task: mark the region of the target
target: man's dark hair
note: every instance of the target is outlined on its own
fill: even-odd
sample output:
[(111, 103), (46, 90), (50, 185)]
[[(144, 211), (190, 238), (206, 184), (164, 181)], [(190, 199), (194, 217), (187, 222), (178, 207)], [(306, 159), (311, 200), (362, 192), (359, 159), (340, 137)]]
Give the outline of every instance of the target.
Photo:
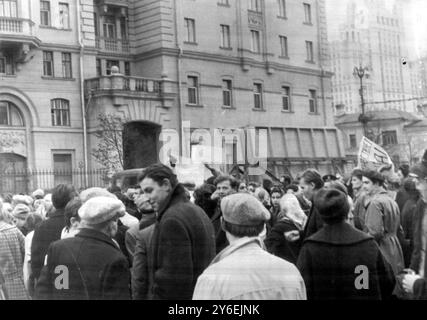
[(315, 187), (315, 189), (319, 189), (323, 187), (324, 186), (324, 182), (320, 174), (317, 170), (313, 169), (308, 169), (302, 174), (301, 178), (304, 178), (304, 181), (308, 184), (313, 183)]
[(287, 185), (291, 184), (292, 180), (292, 178), (288, 175), (282, 175), (281, 178), (283, 178), (284, 181), (283, 181), (285, 185)]
[(271, 190), (271, 195), (273, 195), (273, 193), (278, 193), (282, 196), (284, 193), (283, 189), (277, 186), (273, 186)]
[(354, 169), (351, 174), (351, 177), (356, 177), (360, 180), (362, 180), (363, 174), (363, 170), (359, 169)]
[(156, 182), (160, 185), (163, 185), (164, 181), (164, 179), (168, 179), (169, 180), (172, 187), (173, 189), (178, 183), (177, 177), (174, 173), (171, 168), (165, 165), (161, 164), (155, 164), (146, 168), (138, 177), (138, 183), (139, 183), (146, 178), (150, 178)]
[(225, 230), (234, 236), (239, 238), (248, 237), (253, 237), (257, 236), (263, 231), (264, 227), (264, 223), (262, 223), (256, 226), (245, 226), (233, 224), (228, 222), (224, 220), (222, 220), (223, 222), (223, 226)]
[(384, 184), (385, 179), (383, 175), (379, 172), (374, 170), (367, 170), (363, 172), (363, 176), (367, 178), (373, 182), (374, 184), (378, 184), (379, 186), (383, 186)]
[(343, 193), (347, 196), (348, 195), (348, 191), (346, 186), (342, 183), (341, 182), (336, 180), (337, 181), (331, 181), (328, 186), (328, 189), (335, 189), (342, 192)]
[(43, 218), (40, 214), (36, 213), (31, 213), (26, 217), (25, 224), (25, 229), (26, 229), (28, 233), (34, 230), (43, 222)]
[(71, 226), (71, 221), (69, 219), (74, 218), (80, 222), (80, 218), (78, 214), (78, 211), (82, 205), (83, 204), (79, 197), (76, 197), (69, 201), (64, 210), (64, 214), (65, 224), (68, 230)]
[(53, 189), (52, 194), (52, 202), (55, 209), (63, 209), (71, 199), (78, 195), (76, 190), (74, 186), (69, 184), (59, 184)]
[(209, 217), (210, 218), (214, 215), (216, 207), (217, 207), (218, 203), (216, 200), (211, 200), (211, 195), (215, 192), (216, 188), (214, 185), (207, 184), (203, 184), (195, 189), (193, 196), (195, 200), (194, 203), (203, 209), (205, 212)]
[(255, 190), (258, 186), (259, 188), (259, 184), (255, 182), (249, 182), (248, 185), (248, 187), (251, 186), (255, 188)]
[(298, 192), (299, 190), (299, 189), (298, 185), (294, 184), (291, 184), (287, 186), (285, 190), (286, 193), (288, 190), (292, 190), (294, 192)]
[(239, 183), (240, 182), (233, 177), (229, 175), (220, 175), (215, 179), (214, 184), (216, 186), (220, 183), (224, 182), (225, 181), (229, 181), (230, 183), (231, 188), (237, 191), (238, 191)]
[(402, 173), (404, 178), (407, 178), (408, 177), (410, 168), (408, 164), (404, 164), (400, 165), (398, 169), (401, 170)]

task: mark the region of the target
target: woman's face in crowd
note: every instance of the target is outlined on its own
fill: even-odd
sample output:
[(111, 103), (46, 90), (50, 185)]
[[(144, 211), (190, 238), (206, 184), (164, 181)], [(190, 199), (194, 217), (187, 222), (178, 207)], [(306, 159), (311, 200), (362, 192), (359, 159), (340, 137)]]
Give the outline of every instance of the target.
[(354, 176), (351, 179), (351, 181), (353, 189), (360, 189), (362, 186), (362, 179), (361, 181), (358, 177)]
[(241, 184), (240, 182), (239, 188), (239, 192), (247, 192), (247, 188), (246, 183), (242, 182)]
[(274, 192), (271, 196), (272, 205), (276, 208), (279, 207), (279, 203), (281, 198), (281, 194), (277, 192)]

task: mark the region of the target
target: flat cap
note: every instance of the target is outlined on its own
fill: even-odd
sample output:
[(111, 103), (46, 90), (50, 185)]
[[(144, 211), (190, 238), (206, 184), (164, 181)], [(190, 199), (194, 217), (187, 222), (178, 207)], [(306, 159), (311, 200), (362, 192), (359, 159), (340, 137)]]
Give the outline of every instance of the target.
[(100, 197), (100, 196), (104, 197), (108, 197), (112, 198), (117, 199), (117, 197), (106, 189), (101, 188), (97, 187), (92, 187), (94, 188), (89, 188), (81, 192), (79, 196), (81, 201), (84, 203), (85, 202), (92, 198), (96, 197)]
[(100, 196), (98, 197), (93, 197), (86, 201), (78, 211), (79, 217), (89, 225), (96, 225), (107, 221), (112, 219), (116, 217), (123, 217), (125, 214), (125, 207), (123, 203), (119, 200), (111, 197)]
[(350, 206), (347, 197), (345, 193), (334, 188), (321, 188), (317, 193), (314, 198), (314, 206), (318, 211), (321, 217), (325, 222), (336, 221), (344, 220), (347, 216), (350, 210)]
[(229, 223), (237, 225), (246, 226), (257, 226), (268, 221), (270, 218), (270, 213), (258, 199), (253, 196), (249, 194), (243, 193), (237, 193), (224, 197), (221, 201), (221, 208), (224, 220)]

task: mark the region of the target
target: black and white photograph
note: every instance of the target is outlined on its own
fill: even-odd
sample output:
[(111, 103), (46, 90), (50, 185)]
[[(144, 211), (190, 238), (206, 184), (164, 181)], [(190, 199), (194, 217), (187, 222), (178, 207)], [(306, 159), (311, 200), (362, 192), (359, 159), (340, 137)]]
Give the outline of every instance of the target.
[(75, 300), (164, 301), (156, 307), (158, 316), (202, 318), (206, 316), (266, 317), (266, 300), (367, 300), (386, 301), (427, 300), (427, 0), (0, 0), (0, 300)]

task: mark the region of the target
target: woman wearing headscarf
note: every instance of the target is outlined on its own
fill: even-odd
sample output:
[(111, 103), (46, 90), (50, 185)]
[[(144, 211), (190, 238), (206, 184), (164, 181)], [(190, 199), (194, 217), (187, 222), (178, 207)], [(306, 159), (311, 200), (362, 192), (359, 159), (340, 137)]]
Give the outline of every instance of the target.
[(280, 211), (277, 217), (277, 221), (268, 236), (265, 242), (268, 251), (273, 254), (290, 262), (295, 264), (297, 260), (302, 241), (299, 240), (292, 242), (286, 240), (284, 233), (291, 231), (303, 231), (307, 220), (307, 217), (301, 208), (298, 200), (294, 194), (285, 194), (280, 201)]
[(11, 300), (26, 300), (30, 298), (24, 286), (23, 273), (23, 264), (25, 248), (24, 247), (24, 237), (17, 227), (6, 222), (7, 217), (5, 213), (2, 209), (2, 204), (0, 201), (0, 268), (4, 281), (3, 287), (7, 294), (7, 298)]

